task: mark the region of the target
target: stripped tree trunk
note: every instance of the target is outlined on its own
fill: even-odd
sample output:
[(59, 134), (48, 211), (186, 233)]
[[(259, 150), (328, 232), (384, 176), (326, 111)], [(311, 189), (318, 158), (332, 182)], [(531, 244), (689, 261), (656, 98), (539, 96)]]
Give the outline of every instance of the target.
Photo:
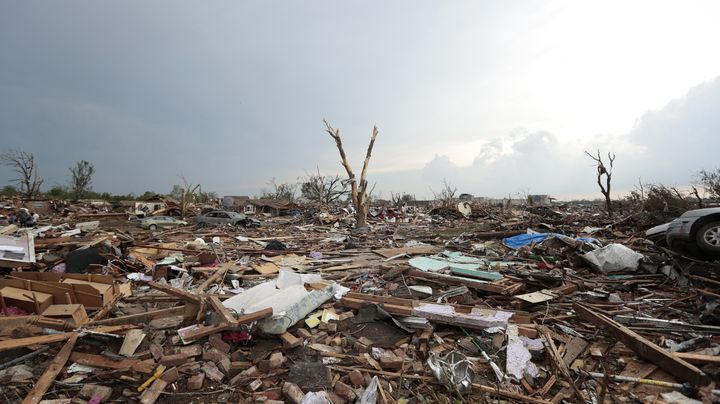
[(328, 122), (324, 120), (326, 127), (326, 132), (334, 139), (342, 160), (341, 163), (347, 172), (351, 187), (351, 196), (353, 205), (355, 209), (356, 228), (365, 227), (369, 207), (367, 197), (367, 191), (368, 183), (366, 177), (371, 154), (378, 131), (377, 127), (374, 126), (361, 173), (359, 184), (357, 183), (355, 175), (347, 159), (342, 142), (339, 129), (332, 128)]
[[(613, 166), (615, 158), (615, 155), (608, 152), (609, 169), (604, 163), (600, 154), (599, 149), (597, 152), (597, 157), (586, 151), (584, 152), (595, 161), (597, 166), (597, 183), (605, 199), (606, 209), (609, 217), (613, 216), (611, 197), (611, 183)], [(605, 185), (603, 185), (603, 176), (605, 180)]]

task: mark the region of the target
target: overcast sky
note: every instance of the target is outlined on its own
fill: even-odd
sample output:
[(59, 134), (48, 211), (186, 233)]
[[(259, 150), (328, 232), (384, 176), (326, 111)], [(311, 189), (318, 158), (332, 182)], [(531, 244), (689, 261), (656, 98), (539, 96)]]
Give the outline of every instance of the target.
[[(323, 117), (339, 128), (358, 173), (373, 124), (380, 130), (370, 168), (370, 182), (377, 182), (376, 193), (409, 192), (424, 198), (440, 188), (443, 177), (467, 193), (496, 197), (526, 191), (564, 197), (597, 194), (592, 163), (583, 153), (584, 149), (616, 152), (615, 189), (628, 190), (639, 179), (679, 186), (690, 183), (698, 169), (720, 167), (720, 51), (720, 2), (602, 1), (452, 1), (307, 1), (203, 2), (167, 1), (0, 1), (0, 149), (21, 148), (36, 155), (47, 188), (70, 181), (68, 167), (81, 158), (95, 163), (94, 189), (116, 193), (168, 192), (181, 176), (219, 194), (258, 194), (270, 179), (293, 182), (317, 167), (324, 173), (343, 173), (333, 141), (323, 131)], [(14, 176), (5, 168), (0, 168), (0, 183), (5, 186)]]

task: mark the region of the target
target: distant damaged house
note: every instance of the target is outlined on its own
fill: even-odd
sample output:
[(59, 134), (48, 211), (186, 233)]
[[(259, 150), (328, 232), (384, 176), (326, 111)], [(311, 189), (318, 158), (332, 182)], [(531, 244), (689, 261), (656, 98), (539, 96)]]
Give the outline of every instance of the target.
[(556, 198), (552, 198), (548, 195), (528, 195), (527, 200), (528, 198), (528, 205), (533, 206), (546, 206), (551, 204), (552, 200)]
[(290, 215), (292, 211), (298, 209), (299, 205), (291, 201), (260, 198), (256, 199), (252, 199), (246, 196), (225, 196), (223, 199), (223, 207), (229, 209), (244, 213), (248, 215), (261, 214), (268, 214), (274, 216), (283, 216)]
[(179, 214), (180, 209), (180, 205), (178, 201), (170, 197), (157, 194), (152, 197), (142, 201), (135, 201), (129, 200), (121, 201), (115, 204), (119, 208), (130, 214), (140, 216), (167, 214)]

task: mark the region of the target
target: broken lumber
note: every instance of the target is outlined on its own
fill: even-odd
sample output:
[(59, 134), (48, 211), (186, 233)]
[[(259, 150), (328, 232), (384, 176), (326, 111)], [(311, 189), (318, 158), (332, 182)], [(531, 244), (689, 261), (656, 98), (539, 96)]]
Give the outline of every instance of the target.
[(77, 352), (73, 352), (70, 356), (70, 361), (84, 365), (103, 369), (122, 370), (129, 370), (136, 371), (140, 373), (148, 374), (153, 373), (155, 369), (155, 365), (152, 363), (134, 359), (113, 360), (100, 355)]
[(86, 324), (85, 326), (96, 325), (114, 325), (132, 323), (146, 323), (155, 318), (167, 317), (181, 315), (185, 312), (185, 306), (179, 306), (170, 308), (123, 316), (94, 321)]
[(55, 356), (46, 370), (40, 377), (35, 385), (22, 402), (22, 404), (38, 404), (48, 389), (67, 362), (73, 350), (78, 338), (78, 333), (71, 333), (68, 340), (57, 355)]
[(45, 335), (0, 341), (0, 351), (17, 348), (20, 348), (38, 344), (45, 344), (65, 341), (78, 334), (72, 332), (68, 332), (66, 333)]
[(668, 352), (631, 330), (602, 314), (598, 313), (582, 304), (576, 302), (572, 304), (575, 312), (579, 317), (599, 327), (604, 327), (610, 330), (611, 334), (629, 348), (635, 352), (641, 357), (657, 365), (662, 369), (683, 381), (692, 383), (699, 386), (706, 384), (709, 380), (708, 376), (698, 368), (677, 356)]

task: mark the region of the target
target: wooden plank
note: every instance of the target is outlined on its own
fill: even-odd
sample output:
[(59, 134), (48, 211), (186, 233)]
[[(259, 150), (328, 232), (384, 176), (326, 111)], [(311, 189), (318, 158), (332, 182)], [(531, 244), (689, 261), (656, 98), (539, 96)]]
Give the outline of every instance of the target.
[(174, 316), (183, 315), (185, 308), (184, 306), (179, 306), (170, 308), (129, 315), (89, 322), (86, 326), (95, 325), (112, 325), (132, 323), (147, 323), (150, 319)]
[(31, 345), (44, 344), (66, 341), (76, 334), (71, 332), (67, 332), (69, 333), (53, 334), (22, 338), (0, 341), (0, 351), (17, 348), (26, 347)]
[(202, 293), (210, 285), (214, 282), (220, 280), (224, 277), (226, 272), (235, 265), (235, 261), (230, 261), (223, 264), (218, 268), (216, 268), (216, 271), (197, 288), (196, 291)]
[(720, 365), (720, 356), (716, 355), (713, 356), (709, 355), (698, 354), (690, 352), (676, 352), (672, 355), (693, 364), (703, 365), (706, 364), (716, 364)]
[(189, 302), (194, 303), (200, 304), (201, 298), (197, 295), (193, 293), (167, 285), (161, 284), (154, 282), (148, 282), (147, 284), (154, 289), (162, 291), (170, 295), (179, 297)]
[(556, 346), (548, 328), (544, 326), (537, 326), (538, 331), (542, 336), (545, 344), (548, 349), (548, 352), (557, 369), (571, 386), (575, 395), (576, 395), (578, 400), (583, 401), (584, 397), (571, 376), (568, 367), (560, 356)]
[(156, 378), (150, 387), (143, 392), (140, 398), (140, 404), (151, 404), (155, 403), (168, 384), (167, 382), (160, 378)]
[(417, 278), (438, 281), (450, 285), (464, 285), (472, 289), (493, 293), (506, 295), (511, 292), (508, 288), (514, 284), (507, 285), (502, 283), (482, 281), (478, 280), (443, 274), (428, 272), (424, 272), (413, 268), (408, 271), (407, 275)]
[(257, 264), (252, 266), (252, 269), (259, 273), (263, 275), (269, 275), (274, 274), (279, 272), (279, 266), (273, 262), (262, 262), (264, 263)]
[(211, 305), (218, 315), (220, 315), (226, 323), (231, 324), (237, 324), (237, 320), (232, 314), (227, 307), (225, 307), (217, 296), (210, 296), (209, 299)]
[(128, 357), (132, 356), (146, 335), (142, 330), (136, 329), (127, 331), (125, 338), (119, 352), (120, 355)]
[(573, 304), (575, 312), (579, 317), (599, 327), (606, 327), (612, 334), (613, 338), (617, 339), (641, 357), (655, 364), (668, 373), (685, 382), (689, 382), (699, 386), (705, 385), (709, 380), (708, 376), (698, 368), (684, 360), (664, 350), (652, 342), (646, 339), (633, 331), (602, 314), (597, 313), (591, 309), (577, 302)]
[(563, 356), (563, 361), (566, 366), (570, 366), (575, 359), (581, 354), (585, 351), (589, 344), (588, 342), (583, 339), (579, 337), (573, 337), (570, 341), (565, 347), (565, 352)]
[(155, 366), (153, 363), (143, 361), (135, 359), (125, 359), (117, 361), (103, 356), (85, 353), (73, 352), (70, 356), (70, 361), (84, 365), (103, 369), (122, 370), (131, 370), (146, 374), (150, 374), (154, 372)]
[[(187, 342), (199, 339), (225, 330), (231, 327), (231, 325), (227, 323), (221, 323), (213, 325), (207, 326), (198, 325), (193, 328), (188, 328), (178, 330), (178, 333), (184, 342)], [(251, 322), (272, 316), (273, 312), (272, 308), (267, 308), (256, 312), (247, 314), (238, 318), (233, 326)]]
[(372, 251), (372, 252), (382, 256), (382, 257), (387, 258), (393, 257), (402, 254), (414, 255), (421, 254), (428, 254), (438, 252), (440, 251), (440, 247), (430, 245), (428, 246), (402, 247), (397, 248), (393, 248), (377, 249)]
[(22, 404), (35, 404), (39, 403), (46, 392), (55, 379), (67, 362), (73, 350), (78, 338), (78, 333), (71, 333), (69, 339), (61, 349), (59, 353), (55, 356), (46, 370), (40, 377), (35, 385), (22, 402)]

